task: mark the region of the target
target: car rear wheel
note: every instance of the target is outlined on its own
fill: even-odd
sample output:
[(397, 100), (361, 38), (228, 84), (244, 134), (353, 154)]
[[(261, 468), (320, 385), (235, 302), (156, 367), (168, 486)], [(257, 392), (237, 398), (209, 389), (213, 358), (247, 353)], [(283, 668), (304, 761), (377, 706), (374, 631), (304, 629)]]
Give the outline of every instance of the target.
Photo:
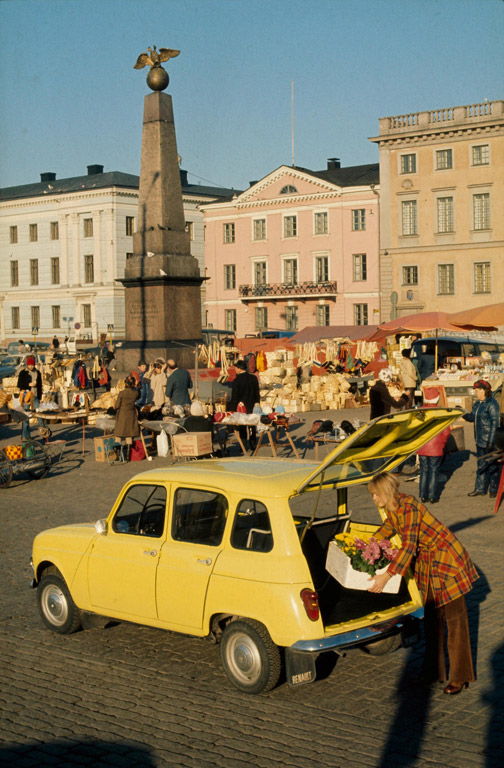
[(241, 691), (252, 694), (256, 694), (270, 690), (277, 684), (281, 670), (281, 662), (280, 649), (273, 642), (266, 628), (259, 622), (246, 619), (229, 622), (222, 634), (220, 650), (222, 662), (226, 673), (231, 682)]
[(62, 634), (69, 634), (75, 632), (81, 625), (81, 619), (80, 612), (72, 598), (65, 582), (61, 576), (51, 573), (42, 577), (38, 586), (37, 593), (38, 606), (42, 620), (47, 627), (53, 631)]
[(373, 656), (382, 656), (393, 652), (402, 646), (402, 639), (400, 634), (396, 634), (391, 636), (375, 641), (364, 646), (362, 646), (362, 650)]

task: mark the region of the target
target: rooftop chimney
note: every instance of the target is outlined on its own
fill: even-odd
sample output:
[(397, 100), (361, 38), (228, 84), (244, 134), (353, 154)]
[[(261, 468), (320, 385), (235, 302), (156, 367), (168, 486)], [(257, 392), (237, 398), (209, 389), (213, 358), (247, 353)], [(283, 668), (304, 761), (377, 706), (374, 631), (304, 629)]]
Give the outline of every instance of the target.
[(56, 180), (56, 173), (52, 172), (46, 172), (40, 174), (40, 181), (43, 182), (48, 182)]
[(179, 168), (181, 186), (184, 187), (184, 186), (188, 186), (188, 173), (186, 170), (180, 169)]
[(341, 162), (339, 158), (329, 158), (327, 161), (327, 170), (332, 170), (336, 169), (341, 168)]
[(249, 187), (251, 187), (255, 185), (256, 183), (257, 185), (258, 180), (253, 180), (249, 181)]
[(103, 174), (103, 170), (104, 166), (95, 164), (93, 165), (88, 165), (87, 168), (87, 173), (89, 176)]

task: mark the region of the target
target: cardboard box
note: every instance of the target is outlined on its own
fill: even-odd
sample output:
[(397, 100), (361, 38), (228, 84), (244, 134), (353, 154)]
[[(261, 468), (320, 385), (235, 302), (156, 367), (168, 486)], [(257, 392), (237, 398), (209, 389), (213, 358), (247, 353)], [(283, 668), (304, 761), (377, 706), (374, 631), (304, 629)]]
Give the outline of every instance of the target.
[(212, 437), (210, 432), (201, 432), (199, 433), (187, 433), (174, 435), (172, 439), (175, 457), (192, 457), (210, 454), (213, 450), (212, 443)]
[[(354, 570), (352, 566), (349, 558), (338, 546), (333, 540), (329, 544), (326, 562), (326, 569), (344, 588), (363, 590), (368, 590), (372, 584), (369, 580), (369, 574)], [(397, 574), (391, 577), (383, 589), (383, 593), (398, 593), (402, 577)], [(386, 569), (386, 567), (377, 571), (377, 575), (383, 573)]]
[(107, 462), (107, 452), (105, 449), (106, 445), (110, 453), (114, 447), (115, 440), (113, 436), (104, 436), (102, 437), (95, 437), (94, 439), (95, 461), (100, 462)]
[(473, 398), (470, 396), (447, 396), (447, 407), (453, 407), (460, 406), (466, 410), (470, 412), (473, 406)]

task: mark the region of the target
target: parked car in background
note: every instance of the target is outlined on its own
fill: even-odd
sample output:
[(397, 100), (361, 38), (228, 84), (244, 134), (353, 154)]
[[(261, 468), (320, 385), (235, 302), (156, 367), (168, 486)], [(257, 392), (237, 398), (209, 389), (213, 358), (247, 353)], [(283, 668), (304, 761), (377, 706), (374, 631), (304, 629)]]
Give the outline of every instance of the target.
[(446, 362), (448, 358), (462, 358), (481, 357), (483, 353), (488, 353), (493, 361), (497, 361), (500, 354), (504, 353), (504, 343), (488, 340), (475, 339), (470, 337), (460, 337), (440, 336), (436, 339), (435, 337), (427, 337), (415, 340), (412, 344), (411, 360), (417, 364), (419, 363), (424, 355), (434, 356), (437, 343), (438, 355), (438, 367), (440, 367)]
[(11, 356), (2, 356), (0, 359), (0, 382), (5, 378), (10, 377), (15, 375), (18, 365), (17, 359)]
[(288, 684), (295, 686), (315, 680), (317, 655), (351, 646), (364, 646), (370, 654), (381, 655), (398, 647), (403, 633), (416, 635), (416, 623), (424, 615), (421, 598), (411, 572), (403, 578), (396, 594), (380, 594), (343, 588), (325, 568), (330, 543), (337, 533), (348, 532), (361, 536), (372, 535), (381, 523), (376, 512), (376, 524), (357, 523), (348, 503), (348, 490), (368, 482), (377, 473), (392, 469), (463, 414), (462, 410), (437, 408), (405, 411), (376, 419), (360, 428), (330, 453), (322, 463), (252, 458), (211, 459), (144, 472), (129, 480), (104, 518), (96, 522), (62, 526), (42, 532), (34, 539), (32, 563), (40, 615), (46, 627), (62, 635), (79, 629), (82, 611), (210, 639), (220, 644), (222, 665), (230, 681), (243, 692), (255, 694), (275, 687), (284, 661)]

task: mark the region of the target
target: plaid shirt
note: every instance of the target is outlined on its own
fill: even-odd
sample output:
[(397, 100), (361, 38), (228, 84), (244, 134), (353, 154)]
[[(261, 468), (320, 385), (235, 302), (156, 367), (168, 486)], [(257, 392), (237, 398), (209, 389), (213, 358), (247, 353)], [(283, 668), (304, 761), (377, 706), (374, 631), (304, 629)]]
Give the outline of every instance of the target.
[(472, 590), (472, 583), (478, 579), (479, 575), (467, 552), (452, 532), (432, 515), (424, 505), (412, 496), (400, 492), (397, 509), (393, 512), (386, 510), (387, 519), (382, 525), (376, 535), (377, 539), (389, 538), (396, 532), (401, 538), (402, 545), (388, 569), (390, 575), (398, 574), (404, 575), (415, 557), (414, 575), (425, 604), (430, 580), (436, 605), (441, 606)]

